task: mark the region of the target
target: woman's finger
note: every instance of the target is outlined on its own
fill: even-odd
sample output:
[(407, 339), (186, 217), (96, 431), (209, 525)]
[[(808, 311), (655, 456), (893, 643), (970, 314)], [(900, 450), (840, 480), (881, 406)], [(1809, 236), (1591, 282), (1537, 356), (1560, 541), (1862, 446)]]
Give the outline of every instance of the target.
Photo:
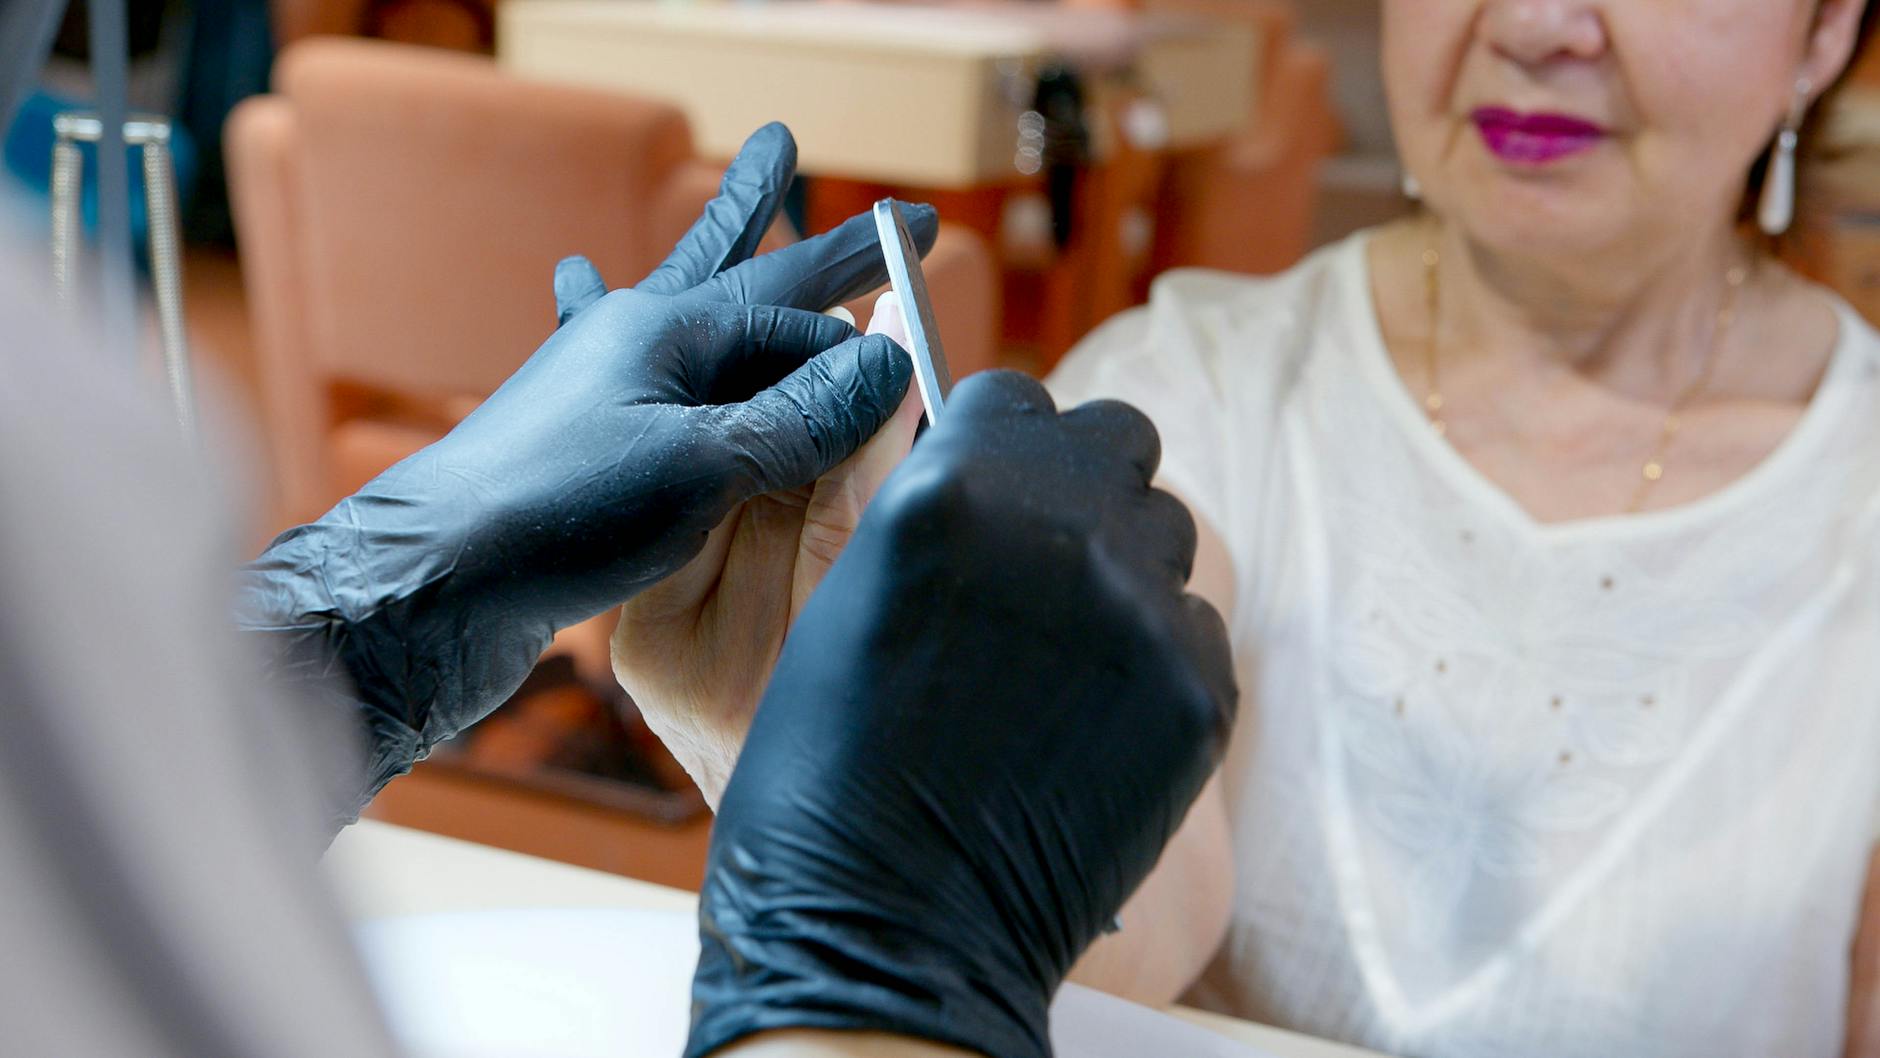
[(866, 508), (889, 475), (910, 452), (924, 411), (916, 391), (910, 387), (899, 409), (858, 451), (814, 483), (800, 536), (791, 594), (793, 615), (807, 601), (853, 535)]

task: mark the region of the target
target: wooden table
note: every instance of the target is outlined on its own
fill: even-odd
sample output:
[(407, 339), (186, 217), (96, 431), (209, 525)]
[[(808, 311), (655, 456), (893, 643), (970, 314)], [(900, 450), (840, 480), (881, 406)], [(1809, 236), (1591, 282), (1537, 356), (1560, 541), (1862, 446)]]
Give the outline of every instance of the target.
[[(361, 821), (341, 834), (327, 855), (324, 865), (353, 917), (365, 919), (414, 914), (522, 908), (589, 908), (694, 911), (697, 897), (688, 892), (373, 821)], [(1269, 1051), (1278, 1058), (1366, 1058), (1367, 1052), (1192, 1009), (1173, 1008), (1174, 1015), (1234, 1039)]]

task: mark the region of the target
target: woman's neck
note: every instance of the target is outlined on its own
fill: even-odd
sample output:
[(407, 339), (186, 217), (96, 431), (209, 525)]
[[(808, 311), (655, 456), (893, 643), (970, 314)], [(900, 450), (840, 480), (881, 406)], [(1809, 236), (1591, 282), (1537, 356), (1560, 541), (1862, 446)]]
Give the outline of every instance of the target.
[(1427, 237), (1439, 252), (1439, 341), (1445, 363), (1461, 367), (1479, 355), (1504, 358), (1501, 368), (1540, 377), (1570, 372), (1631, 399), (1667, 404), (1721, 351), (1718, 315), (1726, 296), (1728, 272), (1749, 259), (1734, 230), (1714, 231), (1650, 253), (1608, 255), (1596, 264), (1583, 256), (1565, 260), (1501, 251), (1472, 239), (1457, 226), (1431, 220)]

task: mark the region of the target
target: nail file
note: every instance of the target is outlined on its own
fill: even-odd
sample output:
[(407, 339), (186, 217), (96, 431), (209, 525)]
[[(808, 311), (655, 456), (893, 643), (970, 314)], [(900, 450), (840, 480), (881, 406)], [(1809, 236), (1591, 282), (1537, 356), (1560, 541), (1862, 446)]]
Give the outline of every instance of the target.
[(914, 368), (915, 380), (930, 427), (935, 422), (951, 389), (952, 383), (920, 263), (920, 257), (897, 201), (884, 199), (874, 204), (873, 213), (892, 288), (899, 302)]

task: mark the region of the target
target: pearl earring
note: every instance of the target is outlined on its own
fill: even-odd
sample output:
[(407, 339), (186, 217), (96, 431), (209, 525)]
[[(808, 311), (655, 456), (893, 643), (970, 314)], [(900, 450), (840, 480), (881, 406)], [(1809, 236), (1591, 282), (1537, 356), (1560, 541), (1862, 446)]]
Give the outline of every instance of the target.
[(1800, 79), (1796, 87), (1796, 95), (1788, 116), (1776, 137), (1765, 176), (1757, 213), (1759, 226), (1764, 233), (1772, 237), (1783, 235), (1793, 223), (1796, 193), (1796, 153), (1800, 129), (1810, 101), (1811, 85), (1807, 79)]
[(1406, 168), (1401, 174), (1400, 185), (1403, 196), (1414, 203), (1422, 199), (1422, 189), (1420, 183)]

